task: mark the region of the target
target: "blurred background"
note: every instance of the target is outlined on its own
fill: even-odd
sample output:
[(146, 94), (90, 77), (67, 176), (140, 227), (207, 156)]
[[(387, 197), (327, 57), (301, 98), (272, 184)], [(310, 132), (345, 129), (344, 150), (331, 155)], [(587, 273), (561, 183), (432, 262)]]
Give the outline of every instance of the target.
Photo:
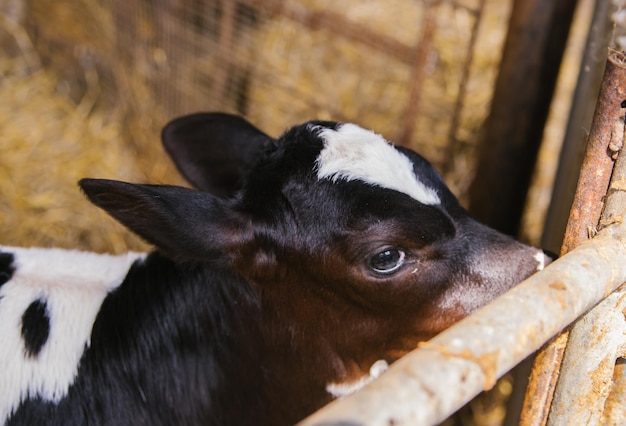
[[(557, 251), (576, 176), (608, 48), (623, 49), (624, 0), (266, 0), (0, 0), (0, 244), (7, 245), (62, 247), (117, 253), (128, 250), (147, 250), (147, 246), (85, 200), (75, 182), (86, 176), (130, 181), (186, 185), (160, 146), (161, 127), (179, 115), (199, 111), (223, 111), (240, 114), (269, 134), (277, 137), (289, 126), (315, 118), (354, 122), (378, 132), (395, 143), (413, 148), (432, 162), (464, 205), (482, 221), (531, 243)], [(510, 394), (510, 382), (499, 383), (494, 397), (477, 402), (465, 418), (465, 424), (500, 424), (505, 415), (500, 396)], [(490, 216), (510, 218), (509, 224), (500, 224), (482, 211), (485, 197), (495, 200)], [(510, 177), (523, 186), (491, 187)], [(492, 165), (503, 163), (506, 173), (488, 174)], [(558, 235), (551, 242), (541, 235), (546, 227)], [(557, 174), (569, 183), (554, 187)], [(515, 212), (503, 214), (496, 209), (510, 206)]]
[[(115, 252), (146, 247), (82, 199), (75, 182), (82, 177), (99, 177), (142, 182), (183, 184), (160, 146), (160, 130), (168, 120), (188, 112), (218, 110), (241, 114), (274, 137), (290, 126), (313, 118), (355, 122), (423, 154), (439, 169), (454, 192), (468, 206), (468, 190), (476, 169), (477, 152), (490, 107), (513, 7), (512, 0), (277, 0), (2, 0), (0, 8), (0, 234), (3, 244), (71, 247)], [(551, 183), (594, 4), (593, 0), (582, 0), (568, 42), (569, 73), (563, 74), (560, 103), (552, 105), (559, 122), (546, 133), (539, 174), (531, 191), (532, 216), (525, 219), (522, 238), (538, 243), (551, 191)]]

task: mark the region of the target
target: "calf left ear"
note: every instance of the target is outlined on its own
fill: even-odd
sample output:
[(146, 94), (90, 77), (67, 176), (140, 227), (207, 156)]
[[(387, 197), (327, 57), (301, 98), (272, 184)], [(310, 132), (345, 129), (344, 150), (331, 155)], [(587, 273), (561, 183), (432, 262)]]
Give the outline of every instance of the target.
[(245, 222), (242, 217), (227, 206), (225, 201), (209, 194), (181, 187), (154, 185), (139, 185), (116, 181), (97, 179), (82, 179), (79, 184), (83, 191), (92, 203), (101, 208), (129, 229), (173, 258), (180, 260), (214, 260), (223, 259), (236, 245), (244, 240), (246, 231)]
[(239, 116), (222, 113), (197, 113), (178, 118), (167, 124), (162, 131), (162, 141), (166, 150), (182, 174), (198, 189), (223, 197), (232, 196), (242, 185), (242, 178), (256, 162), (264, 145), (273, 141), (273, 139)]

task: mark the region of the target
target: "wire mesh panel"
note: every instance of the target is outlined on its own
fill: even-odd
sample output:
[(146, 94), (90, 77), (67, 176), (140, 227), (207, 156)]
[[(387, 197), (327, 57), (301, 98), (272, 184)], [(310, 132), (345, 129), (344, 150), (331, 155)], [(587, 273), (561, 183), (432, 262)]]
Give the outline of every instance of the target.
[[(113, 0), (102, 5), (111, 12), (117, 48), (108, 63), (124, 60), (126, 69), (149, 83), (156, 101), (168, 116), (210, 108), (246, 114), (255, 124), (276, 135), (289, 124), (314, 118), (354, 121), (372, 128), (398, 143), (416, 148), (443, 170), (456, 170), (466, 177), (468, 165), (453, 155), (472, 146), (487, 112), (507, 19), (508, 2), (479, 0), (451, 1), (417, 1), (413, 0), (332, 2), (323, 0), (277, 1), (244, 0), (238, 1), (197, 0), (190, 1), (132, 2)], [(452, 185), (464, 189), (461, 179), (452, 179)]]
[[(94, 230), (88, 224), (103, 216), (87, 211), (74, 182), (84, 175), (175, 183), (182, 183), (165, 158), (158, 141), (161, 126), (176, 115), (202, 110), (219, 110), (243, 114), (269, 134), (276, 135), (292, 124), (316, 118), (356, 122), (399, 144), (410, 146), (425, 155), (444, 173), (452, 189), (462, 197), (471, 178), (473, 151), (482, 123), (487, 114), (510, 8), (509, 0), (373, 0), (367, 1), (291, 0), (279, 1), (243, 0), (9, 0), (0, 5), (0, 88), (4, 108), (0, 125), (3, 135), (0, 171), (11, 178), (2, 180), (0, 208), (0, 230), (5, 243), (77, 246), (118, 251), (134, 244), (125, 237), (110, 241), (116, 234), (125, 234), (121, 228)], [(78, 209), (85, 222), (82, 230), (61, 230)], [(38, 169), (23, 165), (41, 163), (52, 165), (44, 183), (39, 182)], [(42, 202), (33, 204), (31, 194), (40, 194)], [(75, 164), (71, 168), (63, 158), (71, 158)], [(38, 217), (30, 225), (27, 217)], [(96, 161), (106, 154), (107, 162)]]

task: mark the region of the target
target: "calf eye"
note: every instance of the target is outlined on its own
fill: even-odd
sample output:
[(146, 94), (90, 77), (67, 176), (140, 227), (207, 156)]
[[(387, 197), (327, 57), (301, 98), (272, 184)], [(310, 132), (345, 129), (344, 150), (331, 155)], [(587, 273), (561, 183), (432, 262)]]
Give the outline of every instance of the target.
[(376, 273), (382, 275), (389, 275), (395, 272), (401, 268), (405, 261), (405, 252), (398, 249), (387, 249), (376, 254), (369, 259), (369, 268)]

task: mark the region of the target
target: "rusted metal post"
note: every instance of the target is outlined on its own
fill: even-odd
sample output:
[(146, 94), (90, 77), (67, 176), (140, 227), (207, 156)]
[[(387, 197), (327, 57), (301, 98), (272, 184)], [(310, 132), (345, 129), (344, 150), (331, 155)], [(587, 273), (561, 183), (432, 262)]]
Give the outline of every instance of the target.
[(620, 52), (613, 51), (609, 54), (592, 124), (589, 135), (587, 147), (572, 208), (561, 250), (563, 254), (568, 252), (590, 237), (598, 224), (603, 207), (603, 202), (612, 172), (616, 154), (621, 148), (624, 136), (624, 114), (626, 110), (626, 56)]
[[(561, 250), (562, 256), (595, 234), (604, 204), (603, 199), (606, 193), (614, 163), (613, 152), (620, 150), (624, 135), (624, 120), (626, 93), (626, 58), (622, 53), (612, 52), (608, 58), (597, 104), (572, 208)], [(567, 333), (564, 333), (540, 351), (537, 357), (530, 377), (521, 415), (520, 426), (538, 426), (546, 424), (549, 410), (560, 370), (560, 366), (568, 339)]]

